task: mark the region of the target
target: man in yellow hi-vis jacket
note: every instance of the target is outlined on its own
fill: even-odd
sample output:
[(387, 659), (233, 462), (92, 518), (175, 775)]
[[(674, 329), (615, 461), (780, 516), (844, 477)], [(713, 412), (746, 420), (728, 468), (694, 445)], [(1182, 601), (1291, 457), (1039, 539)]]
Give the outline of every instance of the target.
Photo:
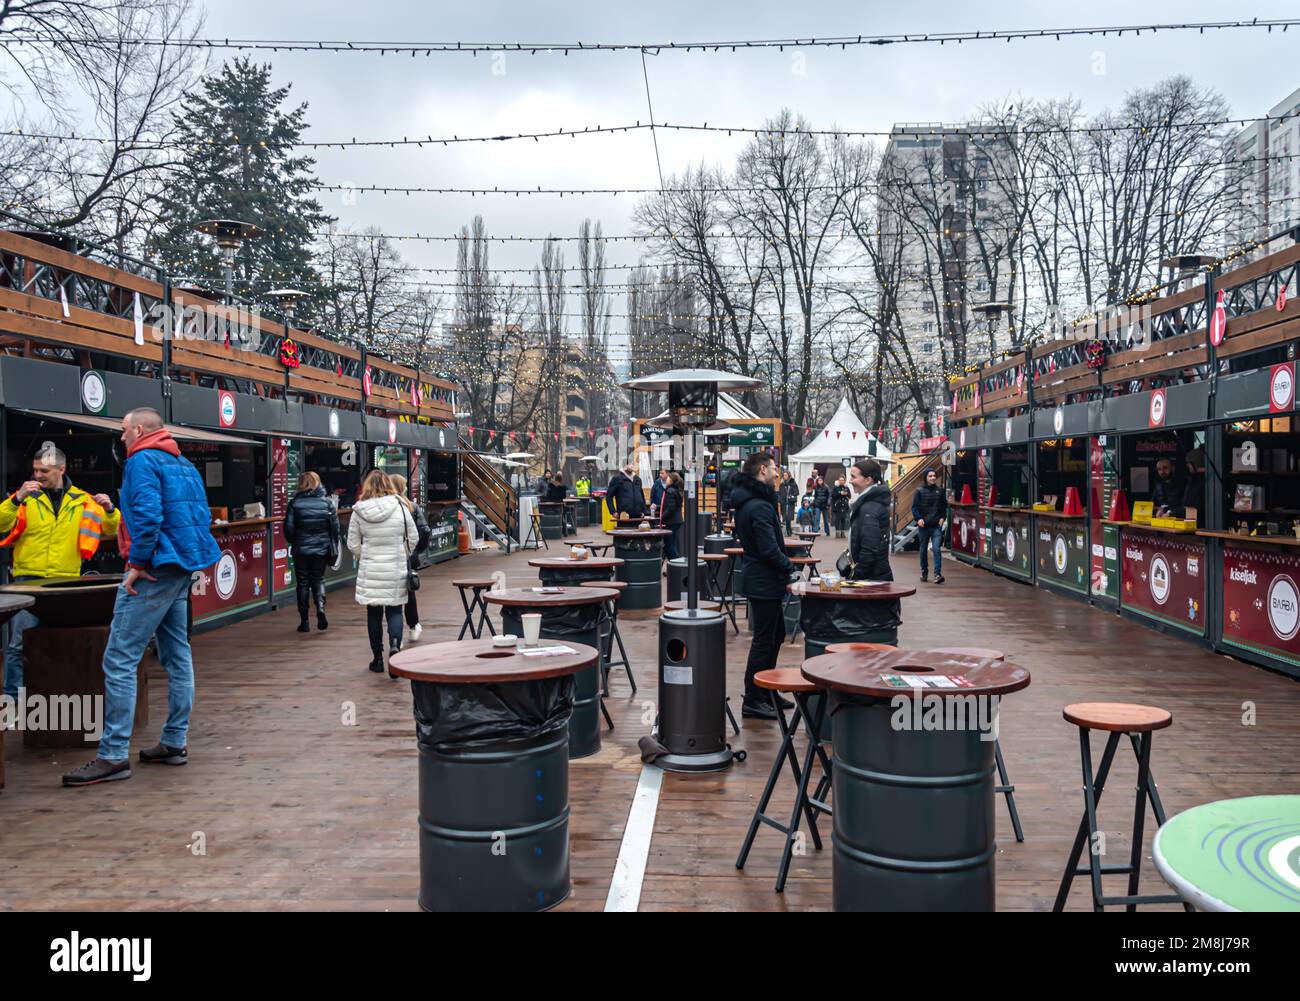
[[(13, 581), (81, 576), (82, 560), (94, 555), (101, 537), (115, 535), (121, 516), (106, 494), (91, 495), (72, 485), (66, 475), (66, 455), (47, 441), (33, 460), (32, 478), (0, 503), (0, 545), (13, 547)], [(10, 620), (10, 639), (4, 655), (4, 695), (16, 698), (23, 679), (22, 633), (40, 620), (25, 610)]]

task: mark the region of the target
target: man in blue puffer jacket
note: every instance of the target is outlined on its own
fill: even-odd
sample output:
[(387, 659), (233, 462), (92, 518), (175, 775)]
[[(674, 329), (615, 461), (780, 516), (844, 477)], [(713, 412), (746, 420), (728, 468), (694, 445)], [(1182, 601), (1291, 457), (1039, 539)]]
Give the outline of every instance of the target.
[(62, 777), (65, 785), (80, 786), (130, 778), (129, 746), (136, 700), (136, 672), (149, 640), (156, 635), (159, 658), (168, 676), (168, 717), (158, 745), (139, 752), (141, 762), (183, 765), (187, 760), (187, 732), (194, 696), (193, 666), (187, 631), (187, 602), (192, 572), (209, 568), (221, 557), (210, 530), (210, 515), (204, 483), (195, 467), (184, 457), (155, 409), (139, 408), (124, 416), (122, 438), (127, 450), (120, 500), (119, 549), (128, 555), (126, 575), (118, 591), (108, 644), (104, 654), (105, 692), (104, 728), (97, 758)]

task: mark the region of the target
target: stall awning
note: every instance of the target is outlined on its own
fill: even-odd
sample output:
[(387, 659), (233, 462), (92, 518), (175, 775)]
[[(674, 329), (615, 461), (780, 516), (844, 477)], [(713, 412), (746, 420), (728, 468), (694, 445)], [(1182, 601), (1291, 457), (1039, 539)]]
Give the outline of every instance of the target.
[[(262, 445), (263, 440), (244, 437), (167, 423), (165, 427), (177, 441), (208, 442), (222, 444), (239, 444)], [(121, 431), (121, 419), (103, 417), (92, 415), (73, 415), (55, 412), (31, 410), (22, 410), (23, 413), (52, 420), (116, 432)]]

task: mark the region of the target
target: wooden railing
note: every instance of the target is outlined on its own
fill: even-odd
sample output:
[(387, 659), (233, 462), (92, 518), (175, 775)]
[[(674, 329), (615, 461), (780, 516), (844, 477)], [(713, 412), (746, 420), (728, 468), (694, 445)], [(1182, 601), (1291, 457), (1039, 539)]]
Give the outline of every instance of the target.
[[(1118, 321), (1102, 319), (1079, 325), (1072, 336), (1035, 346), (982, 366), (977, 373), (949, 383), (948, 391), (955, 401), (950, 419), (964, 421), (1028, 405), (1031, 385), (1034, 404), (1048, 404), (1142, 389), (1155, 377), (1192, 380), (1205, 377), (1210, 363), (1206, 285), (1205, 281), (1136, 307)], [(1225, 360), (1273, 346), (1300, 336), (1300, 248), (1297, 244), (1225, 273), (1213, 280), (1212, 291), (1223, 291), (1226, 322), (1224, 341), (1215, 350), (1215, 360)], [(1107, 352), (1099, 367), (1088, 364), (1088, 341), (1106, 340)]]
[[(202, 375), (250, 381), (268, 396), (284, 392), (286, 368), (279, 359), (279, 345), (286, 334), (301, 346), (303, 364), (288, 370), (288, 390), (359, 409), (363, 404), (363, 371), (370, 369), (371, 391), (363, 405), (371, 410), (415, 419), (454, 420), (455, 384), (311, 332), (295, 329), (255, 312), (226, 305), (210, 295), (191, 289), (174, 289), (168, 284), (122, 270), (10, 231), (0, 230), (0, 347), (31, 355), (88, 352), (112, 355), (157, 371), (166, 361), (173, 373), (197, 381)], [(227, 346), (223, 337), (205, 337), (213, 323), (242, 333)], [(143, 344), (137, 341), (135, 316), (142, 316)], [(411, 384), (418, 385), (417, 403), (411, 400)]]

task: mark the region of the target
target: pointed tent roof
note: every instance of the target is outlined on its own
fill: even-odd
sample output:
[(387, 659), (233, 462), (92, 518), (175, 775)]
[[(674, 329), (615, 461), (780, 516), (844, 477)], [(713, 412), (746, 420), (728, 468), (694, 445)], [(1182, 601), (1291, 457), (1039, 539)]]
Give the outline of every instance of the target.
[(837, 462), (846, 457), (860, 457), (868, 455), (868, 442), (875, 441), (875, 458), (889, 460), (893, 454), (871, 434), (854, 413), (845, 396), (827, 426), (813, 436), (808, 445), (799, 452), (788, 457), (788, 462), (809, 463)]

